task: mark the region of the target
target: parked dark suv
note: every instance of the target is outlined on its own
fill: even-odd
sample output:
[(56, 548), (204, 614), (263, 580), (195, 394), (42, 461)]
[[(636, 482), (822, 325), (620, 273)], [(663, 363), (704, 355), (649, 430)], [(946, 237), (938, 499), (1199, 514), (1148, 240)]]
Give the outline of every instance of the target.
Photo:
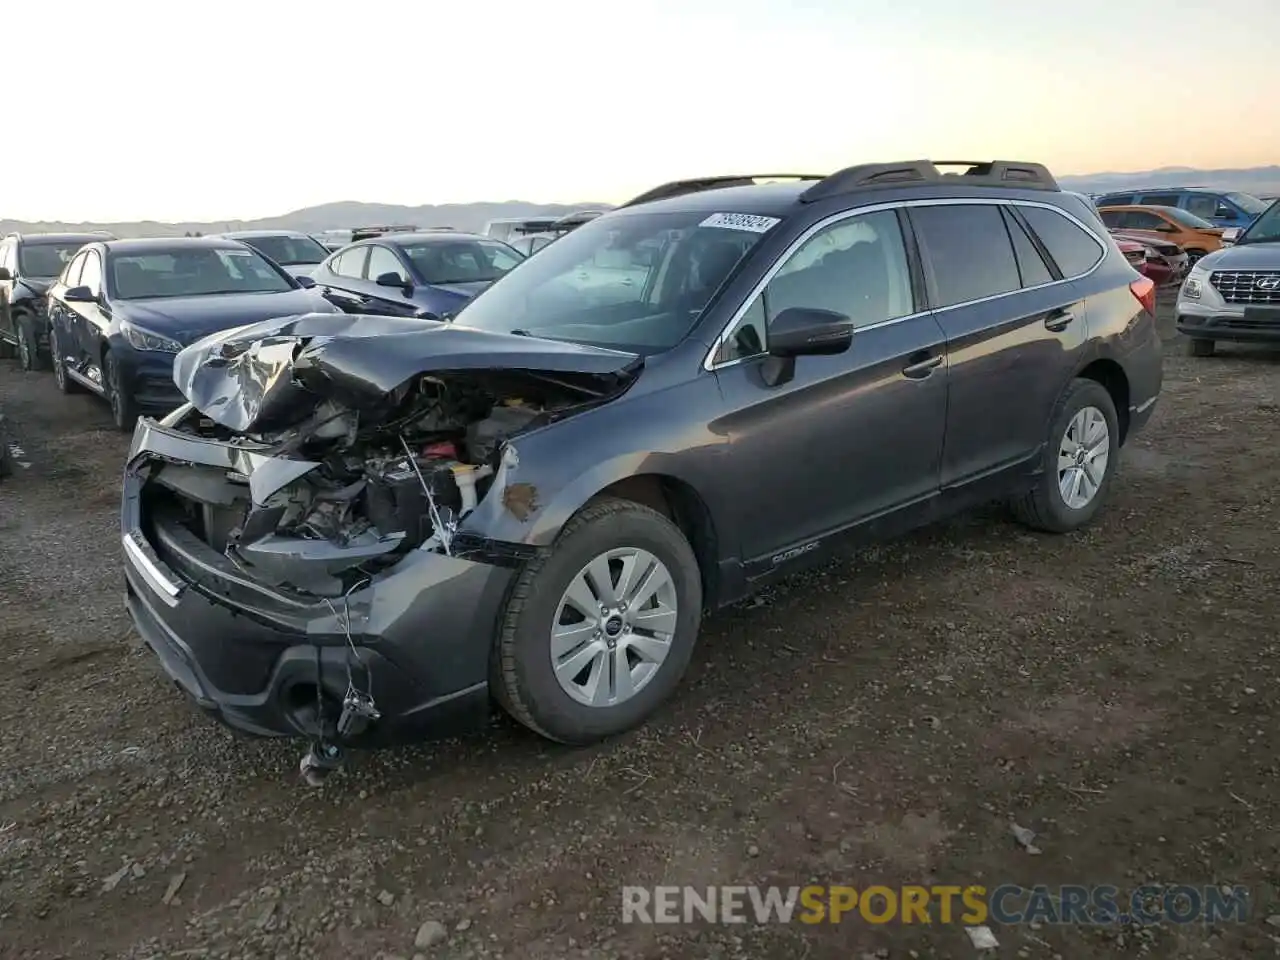
[(1069, 532), (1091, 521), (1108, 496), (1121, 445), (1148, 421), (1162, 384), (1152, 285), (1128, 264), (1087, 202), (1062, 192), (1042, 165), (1006, 162), (970, 164), (946, 174), (929, 162), (896, 162), (766, 185), (738, 176), (667, 185), (581, 226), (511, 271), (447, 323), (378, 316), (299, 317), (206, 338), (178, 355), (174, 374), (190, 405), (137, 428), (125, 473), (122, 522), (130, 611), (139, 631), (180, 686), (209, 711), (243, 730), (319, 739), (319, 763), (342, 744), (371, 745), (453, 729), (486, 713), (491, 696), (531, 729), (560, 742), (587, 743), (639, 724), (674, 690), (689, 661), (703, 616), (851, 540), (894, 534), (975, 503), (1007, 497), (1021, 520), (1042, 531)]
[(23, 369), (30, 370), (44, 366), (48, 355), (47, 291), (79, 248), (88, 243), (112, 238), (110, 234), (55, 234), (10, 234), (0, 241), (0, 356), (15, 353)]

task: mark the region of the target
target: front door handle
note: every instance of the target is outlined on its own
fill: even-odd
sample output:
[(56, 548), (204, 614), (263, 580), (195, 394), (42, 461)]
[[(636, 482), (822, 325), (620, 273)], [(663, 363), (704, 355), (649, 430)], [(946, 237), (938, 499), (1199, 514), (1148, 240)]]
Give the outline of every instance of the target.
[(903, 368), (903, 376), (914, 379), (924, 379), (931, 375), (934, 370), (942, 364), (944, 357), (940, 354), (935, 354), (909, 364)]
[(1056, 311), (1048, 316), (1044, 321), (1044, 325), (1046, 329), (1052, 332), (1060, 332), (1066, 329), (1075, 319), (1074, 314), (1069, 311), (1064, 310), (1062, 311)]

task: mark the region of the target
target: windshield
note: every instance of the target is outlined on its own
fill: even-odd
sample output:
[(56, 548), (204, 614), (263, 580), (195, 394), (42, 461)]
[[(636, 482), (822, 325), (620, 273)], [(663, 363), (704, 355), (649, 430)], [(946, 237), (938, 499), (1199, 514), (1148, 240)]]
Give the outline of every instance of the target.
[(405, 242), (399, 247), (410, 260), (424, 283), (438, 285), (494, 281), (508, 272), (521, 262), (523, 256), (505, 243), (486, 239), (452, 239), (421, 242)]
[(87, 241), (33, 243), (28, 241), (19, 245), (19, 271), (21, 276), (41, 279), (58, 277), (75, 254)]
[(1224, 196), (1250, 216), (1257, 216), (1268, 209), (1269, 204), (1250, 194), (1234, 192)]
[(1185, 226), (1194, 229), (1216, 229), (1212, 223), (1198, 216), (1180, 208), (1172, 207), (1163, 207), (1161, 212)]
[(769, 217), (683, 212), (675, 213), (629, 213), (598, 218), (548, 244), (518, 270), (463, 307), (456, 322), (481, 329), (559, 339), (650, 354), (670, 349), (683, 339), (726, 277), (777, 220)]
[(326, 249), (310, 237), (271, 236), (263, 237), (241, 238), (241, 242), (248, 244), (281, 266), (318, 264), (329, 254)]
[(1280, 242), (1280, 200), (1268, 206), (1263, 214), (1256, 219), (1244, 232), (1237, 237), (1236, 244), (1255, 243)]
[(112, 295), (118, 299), (169, 298), (226, 294), (283, 292), (296, 288), (258, 253), (249, 249), (177, 249), (134, 254), (119, 254), (111, 256)]

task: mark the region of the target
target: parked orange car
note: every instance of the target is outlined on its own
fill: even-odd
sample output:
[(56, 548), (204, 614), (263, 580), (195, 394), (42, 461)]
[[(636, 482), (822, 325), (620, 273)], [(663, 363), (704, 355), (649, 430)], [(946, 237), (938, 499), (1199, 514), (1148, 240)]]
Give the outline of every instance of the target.
[(1180, 208), (1152, 205), (1104, 206), (1098, 210), (1105, 225), (1112, 229), (1121, 228), (1127, 233), (1148, 233), (1152, 238), (1172, 242), (1184, 248), (1191, 264), (1208, 253), (1217, 251), (1222, 245), (1223, 228), (1215, 227), (1208, 221)]

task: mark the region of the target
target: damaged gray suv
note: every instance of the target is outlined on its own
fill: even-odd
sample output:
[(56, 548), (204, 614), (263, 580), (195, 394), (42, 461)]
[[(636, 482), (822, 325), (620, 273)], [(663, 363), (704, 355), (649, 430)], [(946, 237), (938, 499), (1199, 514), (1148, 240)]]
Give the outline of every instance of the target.
[(208, 711), (240, 730), (309, 740), (304, 772), (331, 768), (345, 746), (372, 746), (454, 732), (481, 722), (495, 700), (526, 726), (559, 742), (586, 743), (638, 725), (675, 689), (690, 659), (703, 616), (853, 539), (891, 535), (979, 502), (1005, 497), (1025, 523), (1065, 533), (1089, 522), (1107, 498), (1121, 445), (1149, 419), (1162, 383), (1152, 284), (1130, 267), (1087, 202), (1061, 191), (1042, 165), (1006, 162), (967, 164), (954, 174), (925, 161), (855, 166), (826, 177), (726, 177), (666, 184), (582, 226), (513, 270), (448, 322), (374, 316), (307, 315), (258, 324), (208, 337), (178, 355), (174, 378), (189, 402), (163, 420), (139, 422), (126, 468), (122, 522), (129, 609), (141, 635), (182, 690)]

